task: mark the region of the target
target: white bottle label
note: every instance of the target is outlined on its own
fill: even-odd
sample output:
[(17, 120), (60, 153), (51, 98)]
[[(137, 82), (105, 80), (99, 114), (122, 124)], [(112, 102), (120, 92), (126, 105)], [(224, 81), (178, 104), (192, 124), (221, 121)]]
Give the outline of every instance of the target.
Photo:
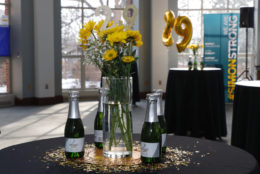
[(160, 144), (158, 143), (153, 143), (141, 142), (141, 156), (145, 157), (156, 158), (154, 157), (159, 157)]
[(162, 147), (166, 147), (166, 134), (162, 134), (161, 137), (162, 135)]
[(82, 152), (84, 148), (84, 137), (82, 138), (66, 138), (65, 145), (65, 151), (68, 152)]
[(94, 130), (94, 141), (97, 142), (103, 142), (103, 131), (101, 130)]

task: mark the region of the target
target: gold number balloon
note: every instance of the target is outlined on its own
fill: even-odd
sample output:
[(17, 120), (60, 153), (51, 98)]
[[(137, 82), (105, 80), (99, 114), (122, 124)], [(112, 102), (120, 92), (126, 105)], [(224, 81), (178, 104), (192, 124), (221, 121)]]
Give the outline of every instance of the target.
[(171, 33), (174, 26), (175, 17), (173, 11), (169, 10), (170, 11), (165, 12), (164, 16), (164, 20), (165, 20), (167, 24), (164, 30), (162, 37), (162, 41), (164, 45), (168, 47), (172, 45), (173, 43), (172, 35)]
[(101, 26), (102, 30), (104, 30), (109, 22), (110, 21), (111, 21), (112, 14), (112, 10), (107, 6), (102, 6), (98, 7), (95, 11), (95, 15), (98, 16), (102, 14), (102, 11), (104, 16), (105, 16), (105, 20), (103, 25)]
[[(137, 8), (133, 5), (127, 5), (124, 10), (123, 13), (123, 17), (127, 23), (126, 29), (130, 29), (134, 26), (136, 17), (137, 17), (137, 12), (138, 12)], [(129, 16), (127, 14), (129, 10), (132, 10), (133, 12), (131, 17), (127, 17)]]
[[(175, 21), (174, 23), (174, 27), (176, 34), (182, 36), (183, 38), (181, 42), (176, 44), (178, 52), (180, 52), (184, 51), (187, 46), (191, 40), (192, 36), (192, 24), (188, 17), (184, 16), (178, 16)], [(183, 25), (185, 26), (183, 29)]]

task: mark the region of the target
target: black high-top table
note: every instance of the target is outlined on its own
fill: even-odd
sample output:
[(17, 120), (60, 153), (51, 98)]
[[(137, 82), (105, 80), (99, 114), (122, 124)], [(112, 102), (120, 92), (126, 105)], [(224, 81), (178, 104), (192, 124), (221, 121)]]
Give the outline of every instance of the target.
[[(168, 135), (167, 140), (167, 146), (176, 147), (180, 149), (190, 151), (195, 153), (191, 157), (191, 163), (187, 166), (181, 166), (178, 171), (174, 166), (159, 171), (147, 172), (146, 173), (189, 174), (259, 174), (259, 167), (254, 157), (248, 153), (235, 147), (229, 146), (222, 142), (218, 142), (187, 137)], [(13, 146), (0, 150), (0, 173), (7, 174), (72, 174), (84, 174), (84, 171), (70, 167), (65, 167), (58, 164), (60, 162), (48, 162), (48, 164), (41, 161), (46, 151), (49, 151), (58, 147), (63, 147), (65, 140), (62, 136), (61, 138), (56, 138), (36, 141)], [(87, 135), (85, 138), (86, 142), (93, 143), (94, 135)], [(134, 135), (134, 140), (140, 140), (140, 135)], [(202, 154), (208, 154), (207, 156), (201, 157)], [(124, 174), (128, 172), (120, 172)], [(138, 173), (144, 173), (143, 171)]]
[(167, 83), (165, 105), (165, 118), (167, 122), (167, 129), (168, 133), (173, 133), (179, 135), (189, 135), (195, 137), (205, 137), (209, 139), (215, 139), (218, 137), (226, 136), (227, 132), (226, 123), (226, 119), (224, 95), (224, 88), (223, 71), (219, 68), (204, 68), (204, 70), (193, 71), (189, 71), (188, 68), (171, 68), (169, 71)]
[(236, 83), (235, 92), (235, 97), (233, 107), (233, 114), (232, 133), (231, 144), (247, 151), (254, 155), (260, 163), (260, 81), (241, 81)]

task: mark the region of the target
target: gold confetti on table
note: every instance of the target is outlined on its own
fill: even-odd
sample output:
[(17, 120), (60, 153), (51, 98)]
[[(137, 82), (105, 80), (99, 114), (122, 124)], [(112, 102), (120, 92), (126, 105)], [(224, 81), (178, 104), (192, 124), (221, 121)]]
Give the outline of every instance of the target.
[(104, 157), (103, 154), (102, 149), (95, 148), (94, 144), (85, 144), (85, 154), (83, 159), (70, 160), (66, 159), (64, 152), (64, 148), (60, 148), (46, 152), (43, 158), (43, 162), (55, 162), (63, 166), (69, 166), (75, 168), (80, 169), (87, 172), (95, 171), (96, 172), (105, 172), (107, 173), (125, 171), (129, 172), (142, 171), (155, 171), (164, 169), (170, 167), (174, 166), (179, 171), (181, 166), (188, 166), (191, 162), (191, 157), (193, 154), (193, 152), (182, 150), (178, 148), (167, 147), (166, 152), (162, 159), (161, 163), (151, 164), (143, 164), (141, 161), (141, 151), (139, 142), (135, 142), (133, 148), (133, 152), (132, 157), (122, 158), (116, 159)]

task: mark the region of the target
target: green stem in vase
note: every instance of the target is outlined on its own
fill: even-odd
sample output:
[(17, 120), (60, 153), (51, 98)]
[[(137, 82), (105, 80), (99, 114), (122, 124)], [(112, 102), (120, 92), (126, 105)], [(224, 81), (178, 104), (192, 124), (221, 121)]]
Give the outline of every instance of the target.
[[(129, 140), (127, 138), (126, 134), (127, 130), (125, 133), (123, 126), (124, 128), (124, 126), (123, 122), (125, 121), (119, 118), (119, 126), (121, 133), (123, 139), (125, 144), (128, 151), (132, 150), (132, 148), (131, 148)], [(122, 118), (124, 114), (124, 113), (122, 110)]]
[(127, 103), (126, 105), (126, 111), (127, 115), (126, 113), (127, 125), (127, 134), (129, 142), (130, 147), (132, 150), (132, 131), (131, 128), (132, 130), (132, 125), (131, 124), (132, 120), (129, 109), (129, 105)]
[[(129, 82), (130, 78), (128, 76), (126, 81), (125, 83), (125, 79), (119, 80), (115, 83), (114, 84), (112, 79), (108, 79), (109, 83), (110, 90), (109, 91), (109, 97), (110, 101), (113, 101), (113, 103), (109, 103), (111, 108), (110, 112), (111, 116), (111, 132), (109, 142), (109, 149), (110, 151), (113, 145), (115, 145), (116, 146), (122, 139), (128, 151), (132, 151), (132, 137), (131, 132), (132, 134), (131, 127), (131, 122), (132, 120), (130, 115), (129, 104), (127, 103), (127, 99), (131, 96), (127, 96), (127, 91), (132, 89), (131, 88), (129, 89)], [(121, 136), (120, 140), (116, 143), (116, 130), (119, 128)]]
[(114, 113), (114, 109), (115, 110), (113, 105), (111, 105), (111, 111), (112, 109), (111, 114), (111, 118), (112, 126), (111, 124), (112, 128), (111, 126), (111, 131), (109, 143), (109, 150), (111, 150), (112, 145), (115, 139), (114, 135), (115, 136), (116, 121)]

